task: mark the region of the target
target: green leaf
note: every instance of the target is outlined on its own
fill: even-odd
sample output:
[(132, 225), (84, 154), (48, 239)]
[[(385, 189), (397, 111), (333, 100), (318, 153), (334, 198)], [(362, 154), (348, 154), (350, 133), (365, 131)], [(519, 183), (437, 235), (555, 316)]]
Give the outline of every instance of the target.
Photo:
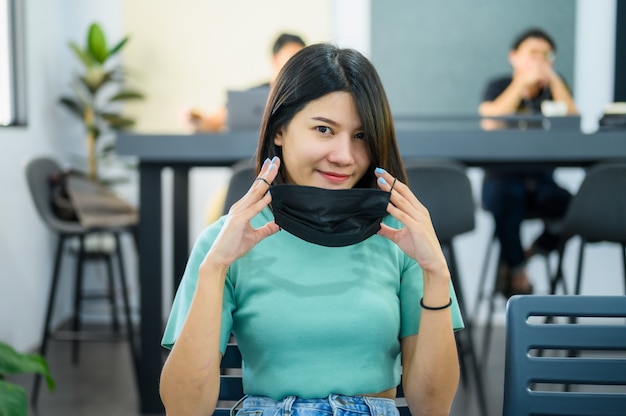
[(59, 102), (67, 108), (72, 113), (82, 120), (84, 115), (83, 116), (84, 111), (82, 106), (75, 100), (73, 98), (67, 97), (60, 97)]
[(69, 45), (71, 49), (84, 65), (87, 69), (94, 65), (95, 62), (88, 52), (85, 51), (81, 48), (75, 43), (70, 41)]
[(110, 127), (114, 129), (121, 129), (130, 127), (135, 124), (135, 120), (133, 119), (123, 117), (118, 114), (108, 113), (104, 113), (100, 116), (108, 122)]
[(25, 390), (20, 386), (6, 382), (0, 379), (0, 415), (23, 416), (27, 416), (28, 412), (27, 400)]
[(98, 63), (103, 64), (108, 57), (108, 52), (105, 35), (100, 25), (96, 23), (92, 23), (89, 29), (88, 36), (87, 44), (87, 48), (89, 52)]
[(83, 83), (89, 90), (93, 95), (99, 90), (107, 83), (111, 80), (110, 73), (104, 71), (103, 67), (99, 66), (94, 66), (86, 72), (80, 79)]
[(124, 37), (123, 39), (110, 50), (108, 51), (108, 55), (109, 57), (119, 52), (129, 40), (129, 37)]
[(118, 93), (109, 99), (112, 101), (135, 100), (140, 100), (144, 98), (143, 94), (139, 92), (130, 90), (123, 90)]
[(27, 373), (34, 373), (39, 374), (45, 377), (49, 389), (54, 391), (55, 383), (51, 376), (46, 362), (44, 358), (38, 354), (22, 354), (17, 352), (10, 346), (0, 341), (0, 375)]

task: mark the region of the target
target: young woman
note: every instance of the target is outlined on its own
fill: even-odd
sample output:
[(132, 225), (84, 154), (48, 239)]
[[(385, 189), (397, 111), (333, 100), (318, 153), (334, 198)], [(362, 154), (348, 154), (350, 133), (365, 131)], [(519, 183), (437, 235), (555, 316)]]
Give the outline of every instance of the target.
[(359, 52), (322, 43), (304, 48), (284, 66), (269, 96), (257, 152), (257, 177), (244, 197), (232, 206), (228, 214), (209, 226), (197, 240), (176, 296), (162, 343), (172, 349), (161, 374), (161, 396), (169, 415), (212, 415), (218, 396), (221, 359), (231, 332), (236, 339), (244, 360), (243, 380), (246, 397), (241, 412), (267, 416), (282, 412), (332, 413), (334, 409), (381, 415), (397, 414), (394, 400), (401, 373), (406, 398), (413, 415), (448, 415), (458, 385), (459, 371), (454, 332), (463, 326), (447, 266), (427, 210), (409, 190), (397, 146), (389, 105), (382, 84), (372, 64)]

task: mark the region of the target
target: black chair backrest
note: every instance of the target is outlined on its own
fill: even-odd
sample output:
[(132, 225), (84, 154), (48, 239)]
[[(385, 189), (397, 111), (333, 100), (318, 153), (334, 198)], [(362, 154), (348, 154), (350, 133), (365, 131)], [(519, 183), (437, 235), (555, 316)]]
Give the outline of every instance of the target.
[[(504, 416), (548, 415), (559, 416), (616, 416), (626, 414), (626, 323), (626, 296), (537, 295), (516, 295), (508, 300), (506, 315), (506, 342), (504, 396)], [(553, 322), (558, 322), (558, 317), (577, 318), (578, 324), (566, 323), (546, 323), (548, 318)], [(584, 318), (599, 318), (596, 323)]]
[(223, 214), (227, 214), (231, 206), (246, 194), (255, 179), (256, 165), (256, 161), (247, 159), (239, 162), (232, 166), (232, 175), (229, 182), (223, 209)]
[[(242, 383), (242, 376), (241, 372), (242, 360), (241, 354), (235, 342), (229, 342), (221, 363), (222, 374), (220, 377), (220, 389), (218, 399), (218, 404), (213, 416), (229, 416), (230, 410), (244, 395)], [(401, 416), (411, 416), (407, 405), (404, 399), (402, 388), (399, 385), (396, 402)]]
[(464, 166), (456, 162), (447, 160), (435, 161), (407, 160), (405, 166), (408, 178), (408, 185), (419, 200), (428, 209), (439, 240), (443, 243), (450, 243), (454, 236), (473, 230), (475, 226), (475, 213), (476, 205), (473, 197), (471, 183), (466, 173)]
[(582, 183), (570, 204), (562, 224), (562, 233), (567, 237), (578, 235), (591, 242), (606, 241), (620, 243), (626, 243), (626, 163), (607, 163), (597, 164), (589, 169)]

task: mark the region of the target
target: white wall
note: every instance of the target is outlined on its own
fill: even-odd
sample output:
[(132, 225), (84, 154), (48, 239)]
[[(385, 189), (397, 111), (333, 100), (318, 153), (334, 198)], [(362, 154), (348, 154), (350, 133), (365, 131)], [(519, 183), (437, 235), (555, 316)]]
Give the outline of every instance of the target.
[(225, 103), (227, 89), (244, 89), (267, 81), (271, 74), (270, 60), (272, 44), (281, 31), (301, 35), (307, 43), (326, 41), (330, 38), (329, 0), (311, 2), (239, 0), (235, 2), (215, 0), (186, 0), (175, 2), (159, 0), (134, 0), (123, 2), (124, 31), (133, 39), (124, 53), (125, 64), (134, 71), (136, 82), (150, 92), (147, 100), (127, 108), (138, 117), (137, 130), (143, 132), (164, 132), (183, 133), (191, 131), (183, 116), (192, 107), (205, 112), (214, 110)]

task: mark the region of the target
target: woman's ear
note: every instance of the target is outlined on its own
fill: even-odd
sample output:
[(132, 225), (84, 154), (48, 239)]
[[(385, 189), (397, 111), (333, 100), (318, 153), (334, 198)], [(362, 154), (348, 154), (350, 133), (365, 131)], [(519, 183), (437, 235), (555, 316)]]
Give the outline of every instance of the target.
[(274, 145), (278, 146), (282, 146), (283, 144), (283, 129), (281, 128), (279, 128), (276, 133), (274, 137)]

